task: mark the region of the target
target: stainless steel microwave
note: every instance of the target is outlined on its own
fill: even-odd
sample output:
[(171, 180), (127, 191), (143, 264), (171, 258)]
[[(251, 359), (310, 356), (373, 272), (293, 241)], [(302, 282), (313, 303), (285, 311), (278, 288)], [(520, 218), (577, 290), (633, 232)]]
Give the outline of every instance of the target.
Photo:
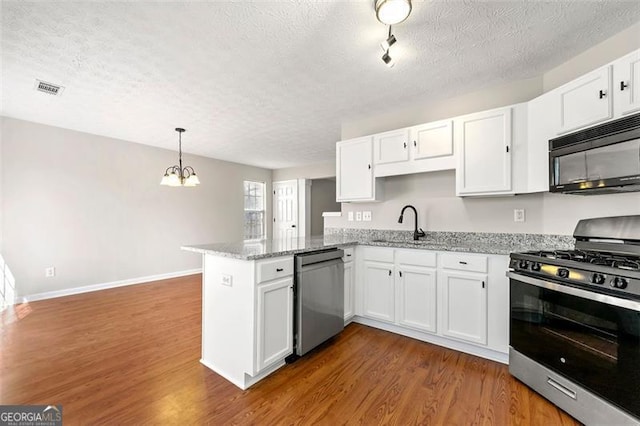
[(550, 192), (581, 194), (599, 194), (640, 191), (640, 113), (553, 139), (549, 140), (549, 154)]

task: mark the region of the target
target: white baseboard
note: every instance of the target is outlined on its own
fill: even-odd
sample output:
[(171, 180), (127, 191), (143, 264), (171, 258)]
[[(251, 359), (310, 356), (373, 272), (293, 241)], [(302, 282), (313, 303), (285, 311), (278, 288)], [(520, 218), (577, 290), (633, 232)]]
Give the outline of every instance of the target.
[(24, 296), (16, 297), (15, 303), (17, 304), (67, 296), (102, 290), (131, 285), (148, 283), (154, 281), (179, 277), (202, 273), (202, 268), (196, 269), (186, 270), (175, 272), (147, 276), (98, 284), (40, 293)]

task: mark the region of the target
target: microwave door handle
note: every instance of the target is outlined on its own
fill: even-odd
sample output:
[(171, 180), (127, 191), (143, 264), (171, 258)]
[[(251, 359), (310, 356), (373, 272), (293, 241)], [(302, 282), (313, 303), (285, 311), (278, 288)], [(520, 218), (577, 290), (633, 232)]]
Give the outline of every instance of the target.
[(640, 313), (640, 302), (632, 300), (620, 298), (604, 294), (594, 292), (559, 284), (553, 282), (527, 276), (509, 271), (506, 274), (509, 278), (517, 281), (554, 291), (602, 303), (632, 310)]

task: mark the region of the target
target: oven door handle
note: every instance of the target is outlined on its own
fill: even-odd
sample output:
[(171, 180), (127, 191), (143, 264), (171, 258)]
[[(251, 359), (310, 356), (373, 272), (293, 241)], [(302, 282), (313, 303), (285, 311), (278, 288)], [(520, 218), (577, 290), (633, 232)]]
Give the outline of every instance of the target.
[(570, 295), (603, 303), (640, 312), (640, 302), (632, 300), (624, 299), (604, 294), (589, 291), (565, 285), (558, 284), (553, 282), (536, 278), (523, 275), (510, 271), (506, 273), (507, 277), (524, 283)]

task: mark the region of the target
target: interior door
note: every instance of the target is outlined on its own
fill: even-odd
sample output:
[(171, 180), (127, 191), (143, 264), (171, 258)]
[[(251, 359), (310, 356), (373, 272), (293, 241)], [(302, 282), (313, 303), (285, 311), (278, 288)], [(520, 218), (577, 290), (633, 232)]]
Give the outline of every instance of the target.
[(298, 237), (298, 187), (297, 180), (289, 180), (291, 181), (273, 182), (273, 209), (274, 225), (273, 232), (274, 238), (278, 238), (284, 240), (290, 240)]

